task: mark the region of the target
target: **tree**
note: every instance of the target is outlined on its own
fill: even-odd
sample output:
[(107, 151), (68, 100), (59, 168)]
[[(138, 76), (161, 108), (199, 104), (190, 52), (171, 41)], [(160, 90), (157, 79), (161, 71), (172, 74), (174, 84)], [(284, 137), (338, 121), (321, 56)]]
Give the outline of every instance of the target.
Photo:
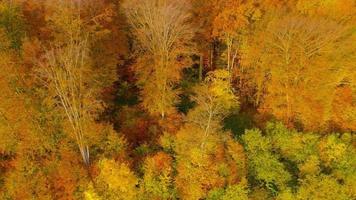
[[(296, 122), (301, 123), (305, 129), (320, 129), (325, 128), (330, 118), (332, 95), (337, 87), (345, 81), (350, 79), (349, 71), (352, 65), (349, 62), (352, 57), (352, 50), (343, 43), (353, 40), (349, 33), (348, 25), (342, 25), (330, 20), (314, 17), (306, 17), (282, 14), (271, 18), (267, 16), (264, 22), (260, 22), (260, 27), (251, 38), (243, 59), (247, 67), (251, 67), (253, 72), (251, 75), (254, 81), (256, 88), (256, 103), (261, 105), (261, 110), (269, 111), (287, 124), (291, 125)], [(338, 48), (338, 52), (331, 51)]]
[[(176, 168), (177, 174), (174, 179), (177, 190), (180, 198), (187, 199), (199, 199), (208, 197), (210, 192), (214, 190), (224, 190), (225, 187), (230, 187), (230, 185), (233, 189), (235, 184), (239, 184), (245, 180), (246, 176), (246, 160), (242, 145), (233, 140), (228, 133), (218, 130), (205, 137), (204, 130), (194, 124), (190, 124), (188, 123), (178, 132), (174, 140), (173, 149), (177, 162)], [(204, 148), (200, 147), (203, 142), (204, 144)]]
[(172, 112), (173, 107), (177, 99), (177, 92), (174, 88), (174, 84), (180, 79), (180, 74), (183, 67), (185, 67), (182, 59), (191, 53), (191, 39), (194, 35), (190, 24), (189, 5), (187, 1), (169, 0), (145, 0), (141, 1), (135, 0), (133, 1), (126, 1), (123, 6), (127, 17), (132, 29), (133, 34), (138, 42), (139, 59), (136, 67), (136, 72), (138, 75), (140, 84), (142, 84), (142, 88), (143, 106), (152, 114), (159, 114), (163, 119), (167, 113)]
[[(97, 1), (85, 0), (0, 0), (0, 199), (9, 200), (26, 199), (147, 200), (199, 199), (214, 200), (255, 200), (356, 199), (356, 163), (355, 150), (356, 110), (355, 29), (355, 0), (131, 0), (122, 1), (112, 0)], [(234, 125), (244, 124), (246, 115), (255, 117), (248, 122), (250, 129), (241, 134)], [(199, 80), (196, 62), (200, 56)], [(182, 100), (182, 104), (174, 105), (178, 97)], [(238, 113), (241, 100), (244, 108)], [(143, 101), (139, 102), (140, 91)], [(182, 69), (191, 65), (190, 69)]]
[(245, 133), (242, 138), (245, 144), (245, 148), (248, 156), (250, 165), (249, 164), (250, 170), (253, 175), (257, 180), (262, 182), (263, 185), (273, 193), (276, 193), (278, 190), (283, 189), (287, 186), (288, 181), (290, 181), (291, 177), (290, 173), (286, 169), (283, 163), (279, 161), (279, 156), (271, 153), (272, 147), (273, 149), (272, 143), (269, 138), (264, 138), (259, 130), (250, 130)]
[[(16, 145), (18, 141), (18, 131), (25, 131), (20, 129), (17, 127), (21, 127), (23, 122), (22, 120), (15, 120), (19, 118), (18, 117), (19, 111), (24, 111), (24, 96), (20, 93), (16, 92), (17, 86), (12, 86), (10, 83), (16, 81), (19, 77), (16, 71), (16, 67), (13, 62), (14, 57), (9, 53), (10, 45), (5, 34), (0, 30), (0, 37), (1, 49), (0, 51), (1, 57), (0, 61), (2, 68), (0, 76), (0, 86), (2, 91), (0, 97), (0, 136), (1, 140), (0, 147), (0, 154), (11, 154), (15, 153)], [(26, 116), (21, 116), (24, 118)]]
[[(218, 130), (219, 130), (221, 121), (226, 115), (230, 110), (238, 108), (238, 101), (232, 91), (231, 84), (229, 80), (229, 72), (226, 70), (215, 70), (217, 71), (210, 72), (203, 83), (195, 87), (194, 91), (196, 95), (191, 98), (196, 102), (197, 106), (188, 113), (187, 119), (189, 122), (197, 124), (204, 132), (205, 137), (208, 137), (209, 134)], [(204, 146), (204, 143), (201, 145)]]
[[(259, 130), (248, 130), (242, 138), (249, 158), (249, 169), (254, 178), (261, 181), (271, 182), (264, 186), (278, 199), (304, 199), (311, 196), (314, 198), (327, 199), (348, 199), (355, 195), (352, 189), (355, 185), (351, 181), (355, 176), (351, 166), (356, 161), (351, 156), (354, 152), (351, 142), (352, 137), (349, 133), (339, 134), (331, 134), (327, 136), (321, 136), (317, 133), (305, 132), (300, 132), (286, 128), (282, 123), (268, 123), (263, 136)], [(324, 192), (315, 192), (315, 188), (318, 188)]]
[(245, 156), (241, 145), (232, 140), (229, 135), (222, 130), (220, 123), (227, 113), (234, 108), (238, 108), (238, 101), (232, 92), (229, 77), (229, 73), (225, 70), (216, 70), (208, 74), (204, 82), (194, 88), (195, 95), (193, 99), (197, 105), (188, 114), (186, 118), (187, 123), (179, 130), (175, 138), (170, 142), (166, 135), (162, 136), (161, 142), (167, 150), (172, 147), (177, 159), (177, 170), (178, 174), (175, 180), (177, 189), (181, 198), (188, 199), (196, 199), (205, 198), (210, 190), (217, 189), (240, 182), (245, 176)]
[(132, 200), (137, 199), (138, 191), (136, 187), (138, 184), (138, 179), (135, 175), (125, 163), (119, 163), (113, 160), (107, 159), (103, 159), (99, 162), (99, 166), (100, 172), (97, 178), (96, 176), (95, 182), (96, 188), (94, 186), (94, 191), (90, 186), (87, 192), (87, 200), (94, 196), (98, 196), (100, 198), (105, 199), (124, 200), (122, 199)]
[(82, 31), (82, 23), (79, 18), (73, 11), (73, 4), (67, 4), (67, 2), (59, 2), (62, 13), (58, 13), (53, 18), (56, 28), (61, 33), (60, 37), (64, 37), (62, 44), (47, 50), (45, 54), (45, 61), (42, 65), (40, 73), (43, 77), (49, 81), (48, 88), (53, 89), (55, 95), (59, 100), (73, 133), (80, 151), (82, 157), (85, 164), (89, 165), (89, 147), (85, 137), (87, 125), (90, 119), (90, 112), (89, 105), (87, 101), (89, 92), (85, 89), (85, 68), (88, 63), (88, 35)]
[(352, 8), (356, 5), (354, 1), (350, 0), (332, 0), (328, 1), (316, 0), (311, 1), (303, 0), (298, 0), (296, 3), (296, 8), (299, 12), (313, 16), (317, 15), (325, 17), (331, 18), (342, 21), (345, 20), (349, 20), (350, 18), (354, 18), (355, 12)]
[(115, 74), (106, 72), (106, 70), (111, 71), (110, 66), (106, 65), (98, 69), (92, 65), (92, 61), (90, 57), (92, 54), (92, 37), (101, 38), (96, 35), (101, 30), (100, 28), (95, 32), (91, 30), (92, 26), (87, 25), (87, 22), (83, 21), (80, 16), (81, 9), (80, 2), (68, 1), (61, 1), (56, 4), (51, 5), (48, 9), (54, 9), (52, 14), (48, 19), (49, 24), (53, 32), (54, 41), (47, 47), (44, 45), (45, 52), (43, 58), (39, 63), (38, 75), (43, 81), (50, 95), (47, 101), (55, 107), (59, 105), (64, 115), (64, 127), (76, 141), (85, 164), (88, 165), (90, 161), (89, 154), (89, 146), (94, 143), (95, 135), (100, 134), (100, 131), (94, 132), (97, 126), (95, 119), (101, 111), (104, 105), (100, 97), (101, 90), (109, 85), (113, 82)]
[(175, 199), (176, 192), (174, 189), (172, 159), (171, 156), (163, 152), (159, 152), (151, 157), (146, 158), (143, 168), (144, 168), (144, 174), (141, 185), (141, 196), (145, 199)]
[[(220, 3), (220, 11), (214, 19), (213, 28), (213, 36), (221, 40), (226, 47), (225, 56), (226, 65), (226, 69), (229, 73), (230, 77), (230, 81), (232, 81), (233, 75), (237, 69), (239, 54), (243, 41), (243, 37), (248, 31), (248, 27), (250, 23), (254, 20), (258, 20), (261, 16), (261, 11), (254, 5), (252, 1), (229, 0), (225, 0)], [(238, 69), (239, 73), (240, 79), (242, 79), (241, 74), (244, 73), (242, 69)]]
[(215, 190), (211, 190), (208, 195), (207, 200), (229, 200), (233, 199), (240, 200), (245, 200), (249, 199), (248, 196), (248, 191), (244, 182), (241, 182), (241, 183), (229, 186), (224, 190), (220, 188)]
[(315, 177), (309, 177), (305, 180), (303, 181), (301, 186), (297, 194), (295, 199), (304, 199), (308, 198), (315, 199), (321, 199), (330, 200), (334, 199), (338, 200), (339, 199), (348, 199), (351, 197), (347, 195), (346, 188), (340, 185), (337, 181), (337, 180), (329, 176), (325, 176)]

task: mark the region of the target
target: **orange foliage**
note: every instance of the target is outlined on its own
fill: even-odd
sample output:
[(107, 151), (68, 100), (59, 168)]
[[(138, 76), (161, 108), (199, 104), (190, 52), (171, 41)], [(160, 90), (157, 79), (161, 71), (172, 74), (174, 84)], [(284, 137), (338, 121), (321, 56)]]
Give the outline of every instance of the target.
[(341, 129), (346, 130), (356, 130), (356, 113), (355, 115), (356, 106), (355, 102), (356, 96), (354, 91), (349, 87), (341, 87), (336, 90), (334, 99), (333, 100), (332, 105), (333, 103), (333, 108), (332, 113), (333, 111), (333, 117), (332, 119), (336, 125), (339, 125)]

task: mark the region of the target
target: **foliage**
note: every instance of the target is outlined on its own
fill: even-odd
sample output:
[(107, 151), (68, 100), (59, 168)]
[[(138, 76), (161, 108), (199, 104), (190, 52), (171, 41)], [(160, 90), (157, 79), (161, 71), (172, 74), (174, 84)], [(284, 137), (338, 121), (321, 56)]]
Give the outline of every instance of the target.
[(23, 18), (21, 11), (21, 8), (16, 4), (9, 1), (2, 1), (0, 4), (0, 29), (4, 31), (7, 37), (10, 42), (12, 48), (19, 51), (21, 49), (24, 36), (25, 36), (25, 26)]
[[(274, 14), (277, 16), (267, 17), (259, 25), (254, 34), (250, 35), (248, 45), (244, 51), (243, 62), (247, 68), (251, 69), (251, 78), (255, 80), (256, 94), (255, 100), (257, 105), (261, 105), (260, 109), (273, 114), (279, 119), (290, 125), (297, 122), (301, 123), (306, 130), (318, 130), (327, 128), (327, 124), (331, 119), (333, 94), (341, 84), (352, 85), (352, 83), (345, 83), (349, 78), (352, 66), (349, 62), (353, 59), (352, 52), (355, 51), (343, 44), (353, 41), (352, 37), (349, 33), (352, 28), (347, 24), (341, 24), (327, 18), (315, 17), (309, 17), (294, 15), (282, 15)], [(333, 49), (338, 49), (338, 52), (333, 52)]]
[(205, 130), (205, 135), (208, 135), (216, 130), (220, 128), (220, 123), (222, 119), (226, 116), (229, 111), (233, 109), (237, 109), (239, 104), (237, 99), (234, 95), (229, 81), (229, 75), (228, 71), (224, 70), (216, 70), (216, 71), (209, 73), (204, 82), (194, 88), (195, 96), (191, 97), (195, 102), (198, 105), (189, 112), (187, 117), (189, 121), (196, 124), (204, 130)]
[(173, 177), (172, 158), (168, 155), (162, 152), (160, 152), (155, 155), (147, 158), (144, 164), (144, 176), (142, 182), (142, 192), (141, 196), (145, 199), (175, 199), (175, 194), (173, 182)]
[(355, 21), (355, 0), (107, 0), (103, 1), (83, 0), (0, 0), (0, 199), (9, 200), (43, 199), (74, 200), (103, 200), (107, 199), (130, 200), (247, 200), (356, 199), (356, 161), (355, 142), (356, 120)]
[(137, 194), (138, 192), (136, 186), (139, 183), (137, 178), (126, 164), (122, 163), (118, 163), (113, 160), (104, 159), (99, 162), (99, 166), (100, 172), (96, 180), (97, 190), (100, 195), (105, 199), (116, 199), (120, 200), (125, 199), (136, 199)]

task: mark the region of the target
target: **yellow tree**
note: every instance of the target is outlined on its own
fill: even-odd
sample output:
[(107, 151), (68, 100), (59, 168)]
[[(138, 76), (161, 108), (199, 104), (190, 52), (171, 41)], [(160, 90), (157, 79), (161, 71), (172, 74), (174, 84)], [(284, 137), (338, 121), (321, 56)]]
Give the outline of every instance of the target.
[(197, 105), (188, 114), (186, 119), (187, 123), (178, 131), (172, 145), (169, 138), (165, 134), (161, 140), (161, 144), (166, 148), (172, 148), (176, 154), (178, 175), (175, 180), (180, 197), (184, 199), (198, 199), (205, 198), (210, 190), (223, 188), (227, 185), (233, 185), (245, 178), (245, 159), (242, 146), (234, 141), (228, 134), (223, 132), (220, 124), (224, 117), (233, 109), (238, 107), (238, 102), (232, 91), (231, 85), (229, 79), (229, 72), (226, 70), (216, 70), (208, 74), (204, 82), (194, 88), (195, 94), (193, 98)]
[[(12, 198), (17, 199), (32, 199), (30, 198), (41, 199), (50, 198), (53, 194), (45, 185), (50, 184), (50, 178), (43, 173), (51, 157), (56, 150), (56, 146), (53, 143), (53, 129), (55, 129), (55, 119), (49, 123), (53, 126), (47, 127), (47, 119), (36, 108), (35, 98), (31, 97), (26, 84), (26, 77), (20, 58), (9, 49), (5, 50), (3, 48), (0, 52), (1, 57), (0, 61), (2, 68), (0, 75), (0, 86), (1, 90), (0, 99), (0, 155), (1, 159), (0, 163), (1, 169), (0, 178), (3, 183), (0, 192), (0, 199)], [(1, 39), (2, 48), (8, 45)], [(57, 138), (62, 137), (58, 133)]]
[[(100, 131), (95, 131), (96, 123), (95, 118), (100, 111), (103, 105), (99, 97), (99, 93), (103, 84), (111, 81), (97, 75), (101, 72), (92, 66), (90, 55), (91, 51), (91, 40), (93, 32), (81, 18), (80, 2), (65, 0), (48, 5), (47, 9), (53, 12), (48, 18), (48, 22), (53, 32), (53, 36), (54, 40), (48, 45), (43, 45), (45, 52), (43, 58), (39, 63), (38, 75), (48, 89), (49, 96), (47, 100), (52, 106), (57, 107), (61, 110), (64, 115), (64, 127), (65, 131), (71, 133), (70, 136), (74, 138), (79, 148), (82, 157), (85, 164), (88, 165), (90, 160), (89, 147), (95, 134), (100, 134)], [(102, 72), (106, 68), (100, 68)]]
[(23, 110), (23, 98), (20, 94), (16, 93), (11, 86), (11, 82), (15, 81), (18, 78), (13, 61), (13, 57), (9, 52), (10, 44), (3, 30), (0, 28), (0, 41), (1, 49), (0, 51), (1, 57), (0, 61), (2, 68), (0, 76), (0, 89), (1, 87), (0, 104), (0, 154), (6, 155), (7, 154), (11, 154), (15, 152), (15, 148), (17, 143), (17, 138), (16, 134), (18, 122), (20, 122), (23, 120), (18, 120), (18, 111)]
[[(201, 199), (207, 197), (209, 192), (215, 190), (223, 190), (227, 186), (232, 186), (245, 180), (246, 176), (246, 160), (243, 148), (242, 146), (231, 138), (228, 133), (218, 130), (212, 133), (206, 137), (203, 129), (196, 125), (189, 123), (183, 126), (174, 139), (173, 148), (177, 162), (176, 168), (177, 172), (175, 179), (175, 185), (178, 191), (179, 197), (183, 199)], [(202, 143), (205, 143), (204, 148), (200, 148)]]
[(141, 184), (141, 196), (148, 200), (151, 199), (174, 199), (175, 197), (174, 187), (173, 180), (173, 161), (171, 156), (163, 152), (159, 152), (153, 156), (146, 158), (143, 168), (144, 168), (144, 175)]
[(119, 163), (114, 160), (104, 158), (104, 159), (100, 160), (98, 164), (100, 170), (99, 175), (95, 178), (94, 183), (94, 189), (93, 185), (89, 185), (89, 187), (85, 194), (86, 199), (102, 199), (125, 200), (131, 200), (138, 199), (138, 190), (136, 186), (138, 185), (138, 179), (135, 175), (130, 169), (127, 164), (123, 163)]
[[(221, 121), (226, 115), (233, 108), (237, 109), (239, 104), (237, 98), (233, 93), (230, 81), (229, 80), (229, 72), (226, 70), (214, 70), (216, 71), (210, 72), (203, 83), (195, 87), (194, 92), (196, 93), (192, 99), (198, 104), (195, 108), (188, 113), (187, 120), (191, 123), (197, 124), (204, 132), (205, 137), (208, 137), (209, 134), (219, 129)], [(204, 147), (204, 141), (201, 146)]]
[(187, 1), (183, 0), (129, 0), (124, 3), (124, 11), (131, 25), (133, 34), (138, 42), (139, 59), (137, 65), (136, 72), (139, 76), (139, 82), (142, 86), (143, 106), (152, 114), (159, 114), (162, 118), (174, 109), (173, 107), (177, 99), (177, 91), (173, 88), (175, 83), (180, 79), (181, 70), (184, 66), (182, 59), (190, 53), (191, 41), (193, 34), (192, 28), (190, 24), (189, 5)]
[[(230, 74), (230, 78), (232, 78), (236, 65), (237, 67), (239, 50), (242, 45), (243, 35), (247, 33), (248, 26), (253, 20), (257, 20), (261, 15), (261, 11), (253, 3), (253, 1), (231, 0), (225, 0), (219, 3), (219, 13), (215, 18), (213, 24), (213, 36), (216, 37), (223, 42), (226, 46), (225, 56), (226, 64), (226, 68)], [(240, 73), (244, 73), (242, 69)]]
[[(282, 14), (272, 17), (266, 17), (260, 26), (250, 38), (248, 46), (243, 58), (243, 62), (251, 67), (253, 72), (251, 75), (256, 85), (256, 102), (258, 105), (263, 97), (262, 108), (269, 110), (278, 118), (283, 119), (285, 123), (290, 124), (297, 121), (301, 122), (305, 128), (313, 129), (323, 127), (330, 118), (331, 103), (334, 91), (341, 84), (351, 81), (350, 73), (353, 47), (349, 47), (346, 43), (352, 41), (347, 26), (335, 22), (330, 20), (314, 17), (306, 17)], [(334, 49), (338, 49), (337, 53)]]

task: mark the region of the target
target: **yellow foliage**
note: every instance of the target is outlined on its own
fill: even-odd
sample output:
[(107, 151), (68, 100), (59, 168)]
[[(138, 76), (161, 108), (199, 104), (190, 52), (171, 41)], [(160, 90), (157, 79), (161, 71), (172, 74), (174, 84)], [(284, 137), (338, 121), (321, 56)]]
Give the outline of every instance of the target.
[(297, 10), (301, 12), (302, 13), (312, 15), (319, 15), (329, 17), (336, 19), (345, 19), (356, 16), (355, 15), (355, 9), (353, 9), (356, 5), (355, 1), (351, 0), (298, 0), (296, 6)]
[(329, 176), (325, 176), (315, 177), (311, 176), (304, 180), (303, 180), (295, 199), (300, 200), (308, 199), (325, 200), (339, 200), (350, 199), (347, 193), (346, 188), (339, 184), (337, 180)]
[(135, 200), (137, 196), (138, 192), (136, 186), (139, 183), (137, 178), (127, 165), (123, 163), (119, 164), (113, 160), (104, 159), (99, 162), (100, 173), (97, 179), (97, 185), (101, 187), (97, 191), (103, 191), (99, 194), (106, 198), (120, 200)]
[(95, 191), (92, 184), (91, 183), (88, 187), (88, 188), (84, 193), (84, 199), (87, 200), (101, 200), (101, 199)]
[(214, 70), (216, 71), (210, 72), (203, 83), (195, 87), (194, 91), (195, 95), (192, 99), (198, 104), (195, 108), (189, 112), (187, 117), (188, 121), (192, 122), (196, 124), (204, 130), (204, 134), (206, 135), (219, 129), (220, 123), (221, 121), (230, 110), (234, 109), (238, 109), (239, 104), (238, 99), (234, 94), (229, 79), (229, 72), (226, 70)]
[(303, 164), (299, 166), (300, 173), (303, 175), (305, 175), (318, 174), (320, 171), (320, 161), (318, 157), (316, 156), (310, 156)]
[(170, 199), (174, 198), (174, 193), (172, 189), (174, 187), (173, 182), (173, 176), (172, 159), (170, 155), (160, 152), (155, 155), (146, 159), (144, 165), (144, 175), (141, 186), (142, 193), (141, 195), (146, 199)]
[(346, 144), (340, 142), (335, 134), (330, 136), (320, 142), (319, 147), (320, 157), (323, 162), (325, 162), (326, 165), (329, 166), (333, 164), (333, 162), (336, 162), (344, 158), (347, 148)]

